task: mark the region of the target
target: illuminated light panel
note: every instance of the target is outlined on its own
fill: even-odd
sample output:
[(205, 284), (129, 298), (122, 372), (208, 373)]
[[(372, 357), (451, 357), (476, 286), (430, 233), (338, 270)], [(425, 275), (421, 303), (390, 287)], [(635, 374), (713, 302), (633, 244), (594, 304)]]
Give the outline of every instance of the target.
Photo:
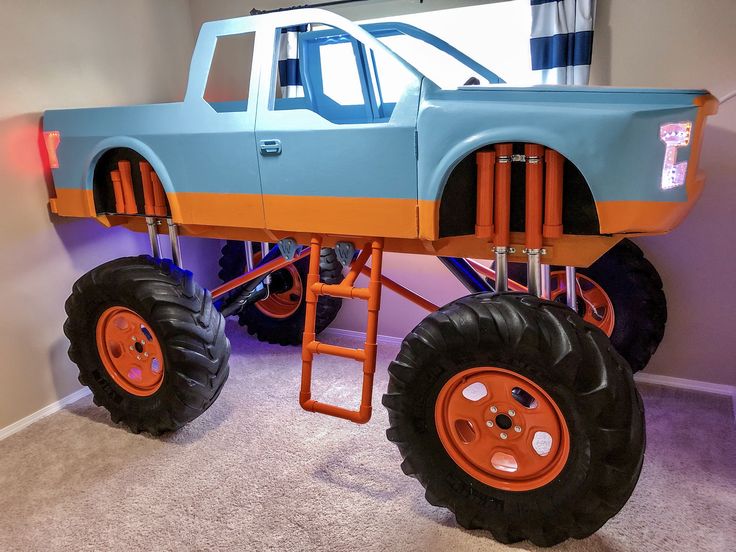
[(669, 189), (684, 185), (687, 171), (688, 161), (677, 163), (677, 152), (678, 148), (688, 146), (690, 142), (692, 124), (691, 120), (682, 122), (665, 124), (660, 127), (660, 140), (664, 142), (666, 146), (664, 162), (662, 171), (661, 186), (662, 189)]
[(57, 155), (57, 149), (60, 143), (60, 135), (59, 131), (49, 131), (43, 133), (50, 167), (51, 169), (59, 168), (59, 163)]

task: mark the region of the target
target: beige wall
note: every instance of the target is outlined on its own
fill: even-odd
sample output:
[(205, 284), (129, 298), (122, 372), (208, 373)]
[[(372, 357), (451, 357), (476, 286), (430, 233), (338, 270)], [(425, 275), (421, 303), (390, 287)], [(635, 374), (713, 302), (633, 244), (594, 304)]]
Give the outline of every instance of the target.
[[(669, 304), (669, 319), (665, 338), (646, 371), (652, 373), (725, 384), (736, 384), (736, 301), (734, 297), (736, 212), (736, 98), (721, 107), (721, 112), (710, 120), (705, 137), (702, 168), (709, 175), (706, 188), (701, 199), (688, 219), (670, 235), (636, 240), (662, 275)], [(599, 0), (591, 75), (592, 84), (608, 84), (620, 86), (705, 87), (720, 97), (736, 88), (736, 35), (732, 26), (736, 20), (736, 3), (732, 0), (646, 0)], [(387, 254), (386, 273), (425, 294), (439, 304), (465, 293), (435, 259)], [(421, 311), (390, 292), (384, 294), (380, 332), (386, 335), (404, 336), (423, 316)], [(353, 330), (364, 328), (364, 305), (346, 304), (333, 326)]]
[[(67, 342), (62, 332), (65, 300), (75, 279), (94, 266), (115, 257), (147, 252), (147, 241), (129, 232), (105, 229), (94, 221), (52, 218), (47, 209), (47, 191), (37, 145), (41, 110), (50, 108), (83, 107), (165, 101), (182, 98), (193, 42), (188, 5), (185, 0), (77, 0), (51, 1), (0, 0), (0, 184), (1, 256), (0, 267), (0, 304), (3, 310), (0, 337), (0, 429), (79, 389), (76, 368), (66, 357)], [(199, 244), (185, 244), (185, 255), (194, 260), (199, 254)]]
[[(734, 297), (736, 214), (736, 98), (721, 106), (719, 113), (710, 119), (703, 144), (702, 169), (709, 175), (701, 200), (681, 226), (667, 236), (637, 240), (661, 273), (668, 299), (669, 317), (665, 338), (649, 367), (648, 372), (727, 384), (736, 384), (736, 301)], [(736, 34), (734, 30), (736, 3), (732, 0), (646, 0), (599, 0), (591, 77), (592, 83), (628, 86), (706, 87), (719, 98), (736, 89)]]

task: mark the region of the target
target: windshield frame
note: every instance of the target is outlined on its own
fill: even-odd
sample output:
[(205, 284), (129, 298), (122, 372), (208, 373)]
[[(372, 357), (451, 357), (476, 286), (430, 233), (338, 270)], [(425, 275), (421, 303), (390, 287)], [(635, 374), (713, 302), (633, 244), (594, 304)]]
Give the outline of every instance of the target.
[[(471, 58), (450, 44), (435, 35), (409, 24), (400, 22), (377, 22), (373, 23), (358, 24), (359, 26), (369, 33), (377, 40), (383, 37), (394, 36), (402, 34), (409, 36), (424, 42), (442, 51), (484, 78), (491, 84), (506, 84), (504, 80), (495, 73), (475, 60)], [(387, 44), (383, 44), (394, 55), (409, 65), (424, 77), (434, 82), (432, 78), (417, 69), (410, 61), (396, 52)]]

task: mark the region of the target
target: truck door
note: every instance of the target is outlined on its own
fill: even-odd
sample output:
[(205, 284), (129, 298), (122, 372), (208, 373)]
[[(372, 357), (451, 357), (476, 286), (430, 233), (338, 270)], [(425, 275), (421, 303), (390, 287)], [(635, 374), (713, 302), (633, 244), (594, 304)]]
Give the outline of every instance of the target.
[[(277, 58), (262, 72), (256, 132), (266, 224), (269, 229), (278, 230), (412, 238), (417, 237), (417, 169), (415, 136), (420, 80), (414, 73), (382, 50), (371, 50), (342, 30), (323, 27), (319, 30), (298, 33), (298, 48), (281, 48), (299, 54), (299, 70), (295, 73), (295, 60), (282, 61), (278, 71)], [(302, 82), (295, 96), (293, 82), (280, 82), (289, 78), (289, 70)], [(296, 33), (276, 32), (276, 40), (284, 40)]]
[(184, 219), (193, 224), (238, 227), (263, 228), (264, 222), (258, 158), (255, 148), (255, 117), (258, 87), (257, 70), (253, 70), (255, 31), (253, 23), (247, 19), (236, 19), (209, 23), (202, 27), (193, 57), (184, 108), (179, 123), (187, 129), (177, 134), (169, 143), (179, 162), (171, 164), (177, 172), (177, 196)]

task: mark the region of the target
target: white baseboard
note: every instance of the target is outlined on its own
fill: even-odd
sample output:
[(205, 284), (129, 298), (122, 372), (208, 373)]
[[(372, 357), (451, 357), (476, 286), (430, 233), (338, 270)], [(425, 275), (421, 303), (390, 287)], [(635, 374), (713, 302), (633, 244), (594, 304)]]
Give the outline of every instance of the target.
[(90, 394), (90, 390), (85, 387), (61, 399), (3, 428), (0, 428), (0, 441), (10, 436), (25, 428), (44, 417), (57, 412), (69, 405), (77, 401)]
[[(700, 392), (731, 397), (735, 421), (736, 419), (736, 386), (706, 382), (682, 378), (640, 372), (635, 375), (635, 381), (642, 383), (656, 385)], [(42, 418), (58, 411), (90, 394), (90, 390), (85, 387), (49, 405), (26, 417), (0, 429), (0, 441), (25, 428)], [(364, 340), (366, 333), (357, 331), (335, 328), (328, 328), (324, 334)], [(377, 339), (378, 343), (390, 345), (401, 345), (403, 338), (393, 336), (379, 335)]]
[[(656, 385), (712, 394), (731, 397), (734, 419), (736, 421), (736, 386), (723, 384), (719, 384), (682, 378), (639, 372), (635, 375), (635, 381), (642, 383)], [(366, 337), (364, 332), (335, 328), (327, 328), (324, 333), (330, 335), (360, 339), (362, 340)], [(396, 345), (401, 345), (403, 338), (393, 336), (379, 335), (377, 339), (377, 343)]]
[(634, 377), (636, 382), (699, 392), (723, 396), (727, 396), (731, 398), (734, 419), (736, 422), (736, 386), (724, 384), (719, 384), (701, 381), (642, 372), (637, 372)]

